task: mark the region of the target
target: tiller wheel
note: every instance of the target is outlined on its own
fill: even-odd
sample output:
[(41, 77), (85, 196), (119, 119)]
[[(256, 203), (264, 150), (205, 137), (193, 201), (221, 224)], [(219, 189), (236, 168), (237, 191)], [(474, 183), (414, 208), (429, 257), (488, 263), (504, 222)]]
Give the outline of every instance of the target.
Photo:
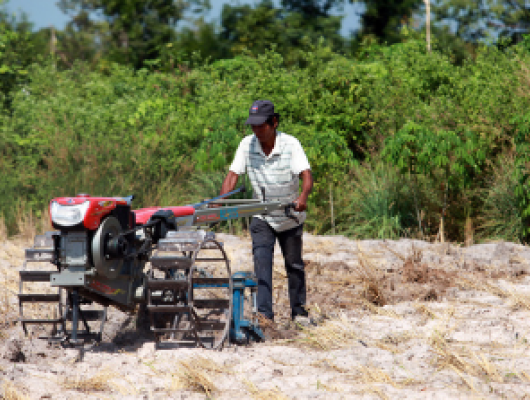
[(232, 312), (232, 284), (229, 261), (221, 243), (215, 240), (213, 233), (199, 230), (195, 231), (169, 231), (165, 239), (159, 240), (157, 252), (150, 259), (152, 267), (146, 283), (147, 297), (147, 309), (150, 315), (151, 329), (155, 334), (157, 342), (168, 341), (183, 345), (194, 345), (212, 349), (221, 349), (228, 335)]

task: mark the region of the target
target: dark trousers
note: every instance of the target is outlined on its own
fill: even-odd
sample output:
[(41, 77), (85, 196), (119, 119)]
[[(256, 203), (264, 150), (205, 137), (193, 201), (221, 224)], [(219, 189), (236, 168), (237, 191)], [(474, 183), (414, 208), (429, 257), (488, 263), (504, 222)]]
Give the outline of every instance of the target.
[(285, 262), (285, 266), (288, 278), (288, 287), (292, 318), (298, 315), (308, 316), (305, 308), (306, 296), (306, 290), (304, 264), (302, 258), (302, 242), (303, 224), (287, 231), (277, 232), (266, 222), (258, 218), (252, 218), (250, 229), (253, 246), (254, 270), (258, 281), (257, 302), (258, 312), (271, 320), (274, 320), (272, 291), (273, 285), (273, 256), (276, 239), (278, 240)]

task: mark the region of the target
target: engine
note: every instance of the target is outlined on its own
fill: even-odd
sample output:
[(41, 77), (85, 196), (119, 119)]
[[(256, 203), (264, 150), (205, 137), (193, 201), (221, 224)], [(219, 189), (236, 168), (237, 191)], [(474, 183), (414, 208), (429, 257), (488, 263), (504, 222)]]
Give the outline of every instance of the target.
[(58, 231), (53, 237), (55, 254), (54, 261), (60, 271), (51, 276), (51, 286), (79, 288), (81, 296), (105, 303), (105, 297), (124, 308), (133, 308), (135, 304), (134, 293), (142, 284), (142, 273), (147, 257), (147, 251), (151, 244), (145, 234), (137, 235), (135, 216), (131, 209), (132, 196), (127, 198), (115, 198), (93, 197), (83, 194), (69, 198), (56, 198), (51, 201), (49, 211), (53, 227)]

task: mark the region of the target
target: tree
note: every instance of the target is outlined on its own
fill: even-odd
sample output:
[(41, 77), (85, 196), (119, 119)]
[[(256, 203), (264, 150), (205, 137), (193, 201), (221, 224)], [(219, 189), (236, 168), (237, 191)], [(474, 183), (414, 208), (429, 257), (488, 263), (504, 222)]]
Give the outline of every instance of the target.
[(342, 17), (329, 15), (330, 10), (340, 4), (343, 0), (311, 1), (282, 1), (283, 8), (276, 8), (272, 0), (263, 0), (254, 7), (247, 5), (238, 6), (224, 5), (221, 17), (221, 39), (227, 43), (233, 55), (248, 51), (254, 54), (261, 54), (268, 49), (275, 47), (277, 52), (281, 53), (287, 64), (299, 63), (300, 59), (298, 54), (300, 49), (306, 47), (308, 43), (316, 43), (322, 38), (336, 50), (340, 50), (344, 43), (339, 31)]
[(57, 63), (60, 67), (71, 68), (75, 60), (81, 60), (94, 63), (98, 61), (106, 49), (105, 48), (109, 43), (109, 33), (108, 24), (103, 21), (92, 21), (87, 10), (82, 10), (72, 18), (63, 31), (58, 31), (53, 28), (47, 29), (51, 50), (57, 58)]
[[(459, 132), (444, 130), (432, 131), (414, 122), (408, 122), (394, 135), (387, 138), (382, 153), (382, 157), (399, 168), (405, 173), (435, 177), (440, 180), (440, 187), (443, 191), (443, 205), (440, 215), (440, 240), (444, 241), (444, 218), (446, 214), (450, 198), (454, 198), (472, 185), (474, 179), (481, 169), (486, 160), (485, 141), (478, 135), (470, 131)], [(420, 214), (421, 208), (416, 199), (417, 186), (413, 192), (419, 230), (423, 233)], [(415, 187), (418, 180), (414, 177)], [(460, 207), (465, 206), (459, 203)]]
[[(176, 37), (176, 24), (183, 19), (186, 11), (200, 12), (209, 7), (209, 0), (124, 0), (120, 1), (112, 0), (59, 0), (59, 6), (62, 11), (72, 16), (74, 24), (81, 28), (98, 28), (100, 36), (99, 41), (103, 40), (108, 59), (121, 63), (131, 64), (136, 68), (142, 67), (146, 61), (159, 58), (161, 46), (174, 41)], [(101, 13), (104, 21), (96, 23), (92, 22), (90, 18), (91, 13)]]
[(295, 40), (295, 44), (300, 44), (300, 38), (307, 37), (313, 44), (323, 37), (337, 51), (344, 45), (344, 41), (340, 35), (339, 31), (341, 26), (342, 16), (335, 16), (330, 13), (333, 11), (341, 11), (345, 0), (282, 0), (282, 6), (287, 14), (285, 18), (285, 25), (291, 28), (292, 33), (291, 38)]
[(330, 17), (330, 12), (334, 9), (340, 8), (344, 2), (344, 0), (282, 0), (282, 5), (287, 11), (292, 12), (296, 12), (301, 14), (308, 18), (325, 17)]
[(522, 34), (527, 32), (530, 28), (530, 7), (525, 0), (483, 0), (479, 1), (465, 0), (445, 0), (438, 4), (434, 4), (432, 8), (437, 20), (456, 27), (455, 31), (456, 35), (469, 42), (478, 42), (487, 38), (500, 37), (506, 37), (516, 41), (521, 40)]
[(361, 1), (355, 0), (351, 0), (352, 3), (364, 3), (366, 9), (361, 17), (362, 27), (360, 31), (361, 36), (371, 35), (383, 42), (394, 43), (400, 41), (400, 27), (407, 25), (413, 14), (420, 6), (424, 2), (421, 0), (365, 0)]
[(201, 18), (195, 22), (193, 26), (183, 28), (177, 32), (177, 39), (170, 47), (174, 48), (177, 58), (190, 60), (194, 52), (199, 60), (205, 61), (208, 59), (211, 61), (230, 57), (230, 50), (225, 41), (222, 40), (218, 31), (216, 23), (210, 23), (206, 22)]
[(27, 68), (36, 58), (40, 51), (35, 51), (31, 33), (32, 25), (28, 20), (25, 14), (19, 19), (9, 14), (3, 7), (2, 1), (0, 0), (0, 112), (3, 109), (10, 110), (14, 94), (27, 79)]
[(275, 44), (278, 48), (285, 49), (287, 39), (281, 21), (281, 10), (274, 7), (272, 0), (263, 0), (253, 8), (249, 5), (233, 6), (226, 4), (223, 7), (221, 15), (221, 30), (220, 37), (229, 44), (232, 54), (238, 54), (248, 50), (255, 54), (259, 54), (270, 48)]

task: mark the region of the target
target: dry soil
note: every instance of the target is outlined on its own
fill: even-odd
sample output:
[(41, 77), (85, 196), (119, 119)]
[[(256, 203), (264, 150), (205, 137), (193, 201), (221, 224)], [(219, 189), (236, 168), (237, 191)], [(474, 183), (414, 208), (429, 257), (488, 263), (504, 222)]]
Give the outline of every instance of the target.
[[(385, 241), (379, 240), (355, 241), (339, 236), (314, 236), (307, 234), (303, 237), (308, 285), (308, 303), (317, 326), (300, 330), (288, 324), (289, 313), (285, 274), (279, 249), (275, 253), (275, 297), (276, 325), (266, 330), (273, 340), (244, 346), (230, 345), (219, 351), (190, 348), (156, 349), (150, 333), (136, 328), (136, 317), (111, 308), (102, 343), (85, 345), (82, 350), (48, 345), (36, 330), (26, 337), (18, 323), (18, 271), (22, 265), (24, 244), (16, 240), (0, 242), (0, 391), (6, 399), (158, 399), (243, 398), (272, 399), (294, 398), (339, 399), (346, 398), (433, 399), (500, 398), (511, 399), (530, 398), (530, 248), (517, 244), (500, 242), (463, 247), (452, 244), (437, 244), (414, 240)], [(218, 234), (232, 260), (232, 271), (252, 269), (251, 250), (249, 239)]]

